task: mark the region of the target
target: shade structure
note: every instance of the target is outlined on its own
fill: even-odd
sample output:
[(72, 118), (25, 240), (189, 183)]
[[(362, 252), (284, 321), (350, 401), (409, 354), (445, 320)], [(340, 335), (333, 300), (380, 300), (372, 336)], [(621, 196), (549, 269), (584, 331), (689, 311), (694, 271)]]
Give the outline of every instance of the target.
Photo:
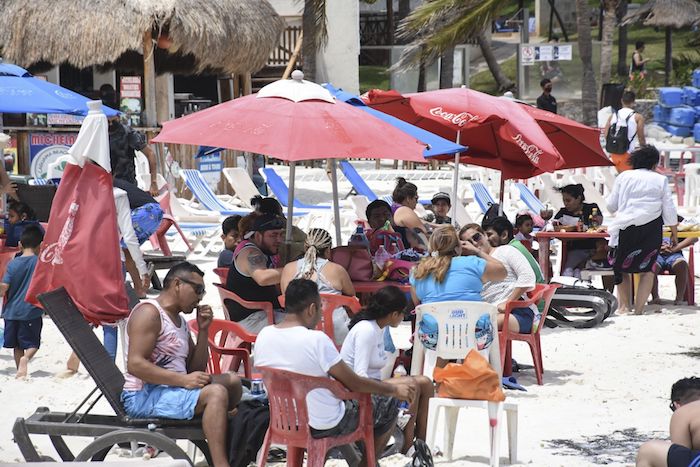
[(600, 142), (600, 129), (593, 128), (559, 115), (525, 104), (520, 105), (539, 125), (550, 140), (558, 150), (564, 160), (563, 165), (558, 169), (569, 169), (600, 166), (609, 166), (613, 165), (611, 161), (603, 152)]
[[(34, 77), (28, 72), (22, 68), (12, 64), (0, 63), (0, 113), (48, 113), (82, 115), (88, 115), (88, 98), (58, 85)], [(102, 105), (102, 110), (108, 117), (117, 115), (118, 111)]]
[(284, 97), (262, 97), (260, 93), (238, 98), (165, 123), (161, 132), (153, 141), (160, 142), (213, 146), (262, 154), (287, 161), (297, 161), (333, 158), (375, 158), (425, 162), (423, 155), (424, 145), (413, 137), (357, 108), (335, 100), (322, 87), (330, 100), (315, 98), (296, 102)]
[(331, 84), (328, 83), (321, 85), (328, 90), (335, 98), (354, 106), (396, 127), (406, 133), (413, 136), (427, 146), (424, 152), (424, 157), (431, 157), (439, 155), (443, 155), (459, 153), (466, 151), (466, 147), (441, 137), (419, 127), (410, 124), (390, 115), (369, 107), (359, 96), (346, 92), (341, 89), (336, 88)]
[(465, 88), (456, 88), (402, 95), (395, 91), (372, 90), (367, 94), (365, 101), (369, 106), (448, 139), (457, 141), (470, 149), (461, 157), (461, 161), (484, 167), (500, 170), (504, 179), (527, 178), (558, 169), (565, 163), (560, 154), (538, 124), (519, 104)]

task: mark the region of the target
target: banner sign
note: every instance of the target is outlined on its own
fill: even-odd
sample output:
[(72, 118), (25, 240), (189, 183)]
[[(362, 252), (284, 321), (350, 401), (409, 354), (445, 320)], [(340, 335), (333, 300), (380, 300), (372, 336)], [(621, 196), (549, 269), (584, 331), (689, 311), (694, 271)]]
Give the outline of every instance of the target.
[(46, 178), (49, 165), (60, 157), (66, 154), (77, 138), (78, 133), (29, 133), (29, 139), (30, 169), (30, 175), (35, 178)]

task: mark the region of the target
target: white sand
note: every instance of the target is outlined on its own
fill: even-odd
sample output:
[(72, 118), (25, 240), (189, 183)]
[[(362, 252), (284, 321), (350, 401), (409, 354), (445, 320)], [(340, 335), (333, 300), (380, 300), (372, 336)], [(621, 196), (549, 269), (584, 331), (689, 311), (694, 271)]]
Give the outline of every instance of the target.
[[(700, 314), (695, 307), (666, 306), (661, 313), (648, 312), (643, 316), (615, 316), (596, 328), (587, 330), (561, 329), (543, 329), (542, 337), (545, 372), (543, 387), (536, 384), (533, 369), (515, 375), (528, 392), (507, 391), (508, 399), (519, 404), (518, 455), (519, 465), (552, 466), (631, 465), (641, 440), (656, 436), (666, 436), (671, 413), (668, 407), (671, 384), (680, 378), (698, 374), (700, 351)], [(12, 425), (17, 417), (29, 417), (38, 406), (46, 406), (55, 411), (70, 411), (94, 387), (91, 379), (83, 369), (71, 379), (58, 379), (54, 375), (63, 369), (70, 349), (49, 318), (45, 318), (41, 349), (30, 365), (30, 378), (25, 381), (14, 380), (14, 364), (10, 349), (0, 350), (0, 404), (3, 414), (0, 418), (0, 462), (24, 462), (12, 438)], [(476, 411), (462, 411), (455, 446), (454, 465), (485, 465), (488, 456), (487, 421), (485, 413)], [(525, 343), (514, 343), (514, 357), (521, 363), (531, 364), (531, 358)], [(42, 454), (57, 457), (47, 436), (32, 438)], [(673, 277), (661, 277), (661, 297), (673, 298)], [(218, 296), (213, 286), (209, 285), (205, 301), (213, 305), (219, 318), (221, 313)], [(200, 265), (207, 270), (205, 283), (219, 282), (211, 271), (214, 265), (214, 257)], [(386, 461), (382, 465), (403, 466), (407, 460), (399, 456)], [(77, 453), (90, 440), (76, 439), (69, 443)], [(503, 420), (502, 462), (507, 463), (507, 445)], [(109, 406), (102, 400), (97, 407), (99, 413), (111, 414)], [(443, 456), (435, 460), (446, 464)], [(331, 461), (334, 466), (344, 463)]]

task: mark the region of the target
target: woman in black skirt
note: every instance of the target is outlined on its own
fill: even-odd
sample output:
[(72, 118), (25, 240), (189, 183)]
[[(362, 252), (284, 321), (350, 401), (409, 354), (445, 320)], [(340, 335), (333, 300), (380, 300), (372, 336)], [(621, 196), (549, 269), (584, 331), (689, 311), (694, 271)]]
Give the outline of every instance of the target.
[[(654, 146), (644, 145), (631, 154), (630, 161), (634, 169), (620, 173), (617, 177), (611, 194), (606, 200), (611, 213), (618, 212), (609, 227), (610, 238), (609, 242), (614, 259), (613, 267), (618, 285), (619, 313), (629, 312), (633, 305), (635, 314), (642, 314), (652, 289), (654, 278), (652, 270), (662, 243), (663, 224), (670, 226), (671, 232), (671, 242), (674, 247), (677, 243), (677, 213), (671, 194), (667, 178), (655, 171), (659, 158), (659, 152)], [(635, 297), (632, 297), (632, 276), (639, 272), (640, 278)]]

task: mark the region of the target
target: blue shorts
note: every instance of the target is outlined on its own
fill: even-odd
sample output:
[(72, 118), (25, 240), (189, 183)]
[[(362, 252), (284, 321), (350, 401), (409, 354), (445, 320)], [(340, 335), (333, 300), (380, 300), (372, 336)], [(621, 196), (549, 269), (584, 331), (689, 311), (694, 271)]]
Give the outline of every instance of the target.
[(193, 419), (196, 405), (200, 395), (201, 389), (190, 389), (165, 385), (145, 384), (142, 390), (136, 391), (123, 391), (121, 397), (126, 413), (132, 418), (163, 418), (183, 420)]
[(40, 346), (40, 340), (43, 321), (41, 317), (29, 320), (21, 320), (5, 319), (4, 336), (4, 340), (3, 347), (8, 348), (19, 348), (23, 350), (34, 348), (38, 349)]
[[(139, 244), (143, 244), (159, 227), (163, 217), (163, 212), (159, 204), (155, 203), (148, 203), (131, 211), (131, 215), (133, 228), (138, 240)], [(121, 244), (122, 248), (126, 248), (126, 245), (122, 239)]]
[(524, 308), (518, 308), (511, 310), (511, 315), (515, 317), (519, 324), (519, 332), (529, 334), (532, 330), (534, 319), (534, 313), (532, 309), (528, 307)]
[(671, 271), (672, 267), (677, 261), (682, 260), (686, 260), (681, 252), (677, 252), (666, 256), (659, 254), (656, 259), (655, 272)]

